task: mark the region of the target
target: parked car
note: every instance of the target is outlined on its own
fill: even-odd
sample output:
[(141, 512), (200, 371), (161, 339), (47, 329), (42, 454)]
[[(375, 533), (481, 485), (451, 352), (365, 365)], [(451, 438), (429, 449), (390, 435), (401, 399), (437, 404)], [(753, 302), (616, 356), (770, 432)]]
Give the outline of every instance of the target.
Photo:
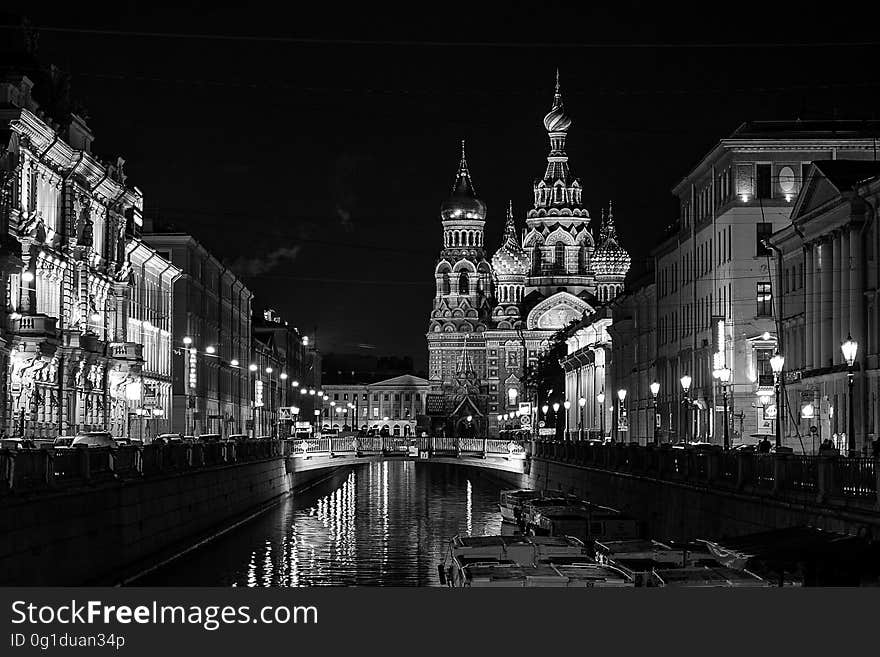
[(199, 442), (220, 442), (221, 438), (220, 434), (202, 434), (197, 438)]
[(74, 440), (75, 436), (59, 436), (54, 439), (53, 447), (58, 448), (69, 448)]
[(36, 443), (31, 438), (5, 438), (0, 440), (0, 448), (11, 449), (36, 449), (37, 447)]
[(256, 437), (256, 440), (274, 440), (274, 437), (269, 435), (264, 435)]
[(119, 446), (118, 442), (114, 438), (109, 432), (103, 431), (78, 433), (71, 444), (72, 447), (79, 448), (101, 448), (106, 447), (115, 448)]
[(247, 440), (251, 438), (246, 434), (231, 434), (227, 436), (227, 440), (237, 441)]

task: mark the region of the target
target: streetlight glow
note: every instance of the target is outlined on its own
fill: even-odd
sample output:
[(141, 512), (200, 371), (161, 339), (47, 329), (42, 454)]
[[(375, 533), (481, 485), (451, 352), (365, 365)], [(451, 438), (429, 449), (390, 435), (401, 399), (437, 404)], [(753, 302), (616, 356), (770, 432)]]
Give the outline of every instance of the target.
[(682, 376), (680, 380), (681, 385), (684, 391), (687, 392), (691, 386), (692, 380), (692, 376), (685, 374), (687, 375)]
[(583, 408), (586, 404), (586, 398), (582, 397), (580, 397), (578, 401), (580, 407)]
[(236, 359), (232, 359), (230, 362), (230, 366), (234, 367), (238, 367), (239, 365), (239, 361)]
[(625, 389), (620, 389), (617, 391), (617, 395), (621, 403), (624, 401), (627, 395), (627, 390)]
[(208, 345), (205, 349), (206, 353), (209, 354), (215, 354), (216, 350), (214, 346), (210, 345)]
[(256, 364), (250, 364), (249, 367), (249, 371), (254, 372), (256, 372), (258, 368)]
[(848, 334), (847, 340), (841, 344), (841, 349), (848, 366), (851, 367), (854, 365), (858, 350), (858, 342), (854, 340), (850, 334)]
[(193, 343), (192, 342), (192, 338), (188, 336), (184, 336), (186, 337), (183, 337), (182, 341), (184, 345), (188, 346)]
[(596, 395), (596, 398), (599, 404), (604, 404), (605, 398), (605, 392), (601, 392)]
[(558, 412), (560, 405), (558, 402), (554, 402), (553, 404), (553, 408), (554, 412)]
[(783, 368), (785, 359), (784, 356), (777, 351), (774, 356), (770, 360), (770, 362), (773, 373), (777, 375), (781, 373)]
[(659, 392), (660, 386), (659, 382), (654, 381), (650, 385), (650, 390), (652, 394), (652, 396), (656, 397), (657, 396)]
[(289, 377), (288, 376), (285, 372), (282, 372), (280, 375), (280, 379), (285, 380)]

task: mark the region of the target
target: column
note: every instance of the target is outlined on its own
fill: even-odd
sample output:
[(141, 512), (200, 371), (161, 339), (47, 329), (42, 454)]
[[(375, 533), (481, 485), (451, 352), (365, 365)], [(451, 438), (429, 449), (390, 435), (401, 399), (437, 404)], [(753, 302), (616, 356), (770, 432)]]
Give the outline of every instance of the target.
[(833, 287), (832, 273), (835, 264), (833, 258), (830, 243), (826, 240), (820, 243), (820, 276), (821, 280), (820, 289), (820, 310), (821, 338), (819, 367), (825, 367), (829, 365), (833, 356), (831, 352), (832, 338)]
[(804, 248), (804, 258), (805, 264), (804, 277), (805, 289), (804, 293), (805, 307), (805, 352), (804, 369), (810, 370), (814, 367), (813, 355), (814, 319), (815, 314), (813, 305), (814, 275), (814, 255), (812, 245), (807, 244)]
[(30, 281), (25, 281), (19, 276), (20, 285), (19, 296), (19, 309), (22, 314), (33, 314), (37, 312), (36, 293), (37, 278), (36, 273), (36, 264), (37, 258), (31, 255), (31, 249), (29, 241), (24, 243), (22, 250), (22, 258), (24, 265), (21, 271), (30, 273), (33, 277)]
[(838, 347), (842, 343), (843, 339), (840, 332), (840, 328), (845, 306), (843, 302), (842, 291), (842, 278), (843, 262), (841, 254), (842, 241), (840, 232), (834, 231), (832, 238), (832, 259), (833, 267), (832, 271), (831, 316), (831, 357), (834, 365), (842, 360), (842, 353)]
[(849, 294), (851, 286), (850, 275), (851, 262), (850, 249), (851, 236), (848, 229), (844, 228), (840, 233), (841, 252), (836, 269), (840, 269), (840, 287), (837, 293), (839, 298), (840, 314), (836, 320), (839, 326), (840, 341), (835, 344), (836, 362), (845, 363), (839, 346), (846, 338), (848, 333), (851, 329), (850, 325), (849, 310), (850, 301)]
[(821, 365), (821, 348), (822, 332), (821, 309), (821, 243), (817, 241), (814, 245), (813, 254), (813, 323), (811, 328), (813, 332), (813, 367), (818, 369)]
[(849, 257), (846, 268), (849, 280), (848, 293), (848, 324), (848, 330), (860, 344), (859, 355), (864, 354), (867, 346), (863, 329), (865, 300), (863, 289), (863, 274), (867, 264), (863, 259), (861, 225), (851, 225), (848, 242), (849, 252)]

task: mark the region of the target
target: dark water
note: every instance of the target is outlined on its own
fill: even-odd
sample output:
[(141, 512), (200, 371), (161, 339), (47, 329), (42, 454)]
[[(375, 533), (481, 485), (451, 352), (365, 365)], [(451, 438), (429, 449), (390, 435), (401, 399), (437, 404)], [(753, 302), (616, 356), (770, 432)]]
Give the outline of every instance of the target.
[(289, 499), (268, 513), (195, 552), (138, 581), (137, 586), (330, 586), (349, 585), (382, 586), (438, 586), (437, 567), (455, 534), (501, 534), (501, 520), (497, 505), (500, 488), (469, 469), (410, 461), (389, 461), (356, 468), (348, 475)]

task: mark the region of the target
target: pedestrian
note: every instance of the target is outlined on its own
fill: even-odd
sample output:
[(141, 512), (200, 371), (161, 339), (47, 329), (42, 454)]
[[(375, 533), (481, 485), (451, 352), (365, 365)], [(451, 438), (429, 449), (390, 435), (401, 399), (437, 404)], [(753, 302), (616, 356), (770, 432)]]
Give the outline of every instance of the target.
[(771, 444), (769, 440), (765, 436), (759, 444), (759, 453), (769, 453), (771, 448)]

